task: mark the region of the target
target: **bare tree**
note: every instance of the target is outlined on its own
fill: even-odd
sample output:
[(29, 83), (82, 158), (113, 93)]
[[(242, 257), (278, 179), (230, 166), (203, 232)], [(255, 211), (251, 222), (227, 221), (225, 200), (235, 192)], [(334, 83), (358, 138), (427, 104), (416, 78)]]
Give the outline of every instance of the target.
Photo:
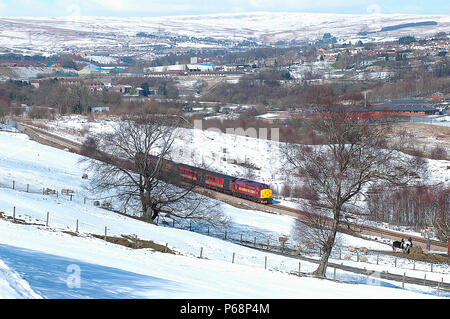
[(318, 276), (325, 276), (328, 260), (335, 242), (336, 234), (344, 216), (344, 212), (360, 205), (359, 201), (369, 185), (381, 180), (395, 184), (406, 184), (417, 178), (419, 172), (423, 169), (424, 161), (404, 154), (397, 151), (386, 148), (386, 137), (390, 128), (386, 125), (373, 125), (367, 120), (362, 113), (353, 112), (340, 106), (317, 108), (317, 117), (311, 123), (312, 128), (321, 133), (326, 141), (324, 145), (316, 146), (289, 144), (284, 148), (284, 153), (289, 169), (304, 180), (304, 182), (318, 197), (309, 201), (313, 208), (318, 208), (319, 216), (324, 210), (329, 218), (327, 223), (323, 218), (319, 223), (327, 226), (326, 232), (321, 232), (321, 246), (322, 256), (318, 267), (313, 273)]
[[(98, 194), (105, 193), (121, 202), (123, 206), (135, 211), (146, 220), (153, 221), (162, 213), (175, 219), (179, 218), (205, 221), (213, 225), (220, 225), (227, 224), (229, 220), (222, 212), (217, 203), (195, 192), (195, 185), (187, 184), (182, 181), (174, 167), (170, 169), (164, 165), (163, 159), (170, 159), (170, 154), (174, 140), (179, 132), (176, 128), (178, 118), (162, 116), (142, 114), (136, 117), (127, 118), (117, 122), (112, 132), (103, 134), (95, 138), (87, 138), (83, 150), (85, 154), (91, 156), (89, 168), (94, 174), (90, 184), (90, 190)], [(146, 154), (154, 155), (153, 160), (149, 161)]]

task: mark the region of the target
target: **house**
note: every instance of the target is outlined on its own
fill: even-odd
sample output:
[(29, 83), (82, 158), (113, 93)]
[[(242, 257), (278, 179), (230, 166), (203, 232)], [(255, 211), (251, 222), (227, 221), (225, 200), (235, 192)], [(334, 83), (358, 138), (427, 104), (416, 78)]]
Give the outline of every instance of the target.
[(433, 101), (440, 101), (444, 100), (444, 94), (440, 92), (435, 92), (432, 96)]
[(30, 85), (35, 88), (39, 88), (40, 84), (39, 80), (30, 80)]
[(224, 64), (223, 69), (226, 72), (235, 71), (237, 70), (237, 66), (235, 65), (225, 65)]
[(120, 93), (125, 94), (129, 93), (132, 87), (131, 85), (126, 85), (118, 84), (113, 86), (113, 90)]
[(87, 83), (87, 86), (90, 91), (90, 92), (94, 93), (103, 91), (104, 89), (104, 83), (103, 83), (99, 81), (92, 81)]
[(404, 115), (432, 115), (439, 111), (438, 110), (430, 106), (423, 100), (393, 100), (378, 104), (367, 107), (365, 111), (371, 112), (375, 114)]

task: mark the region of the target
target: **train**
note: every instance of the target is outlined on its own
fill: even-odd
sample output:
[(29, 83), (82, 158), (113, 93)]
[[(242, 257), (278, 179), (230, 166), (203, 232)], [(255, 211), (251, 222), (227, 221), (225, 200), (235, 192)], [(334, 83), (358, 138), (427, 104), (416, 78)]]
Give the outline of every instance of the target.
[[(174, 162), (170, 160), (164, 159), (151, 155), (147, 155), (146, 160), (146, 166), (148, 169), (160, 164), (161, 172), (165, 176), (171, 176), (179, 178), (183, 181), (192, 184), (217, 191), (237, 197), (263, 204), (272, 204), (272, 198), (273, 192), (267, 184), (242, 178), (235, 177), (211, 171), (201, 168)], [(137, 153), (136, 156), (138, 159), (143, 157), (143, 153)]]

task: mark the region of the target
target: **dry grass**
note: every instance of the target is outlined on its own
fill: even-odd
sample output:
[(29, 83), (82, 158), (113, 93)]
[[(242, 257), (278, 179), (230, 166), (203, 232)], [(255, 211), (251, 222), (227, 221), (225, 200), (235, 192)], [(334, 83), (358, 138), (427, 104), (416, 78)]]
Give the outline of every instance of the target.
[(149, 248), (161, 252), (174, 254), (174, 251), (167, 247), (159, 244), (157, 244), (152, 241), (144, 240), (140, 239), (135, 235), (122, 235), (121, 237), (107, 236), (106, 237), (102, 235), (92, 234), (92, 236), (101, 239), (105, 240), (111, 243), (121, 245), (129, 248), (136, 249), (142, 249)]
[(393, 132), (395, 134), (399, 134), (404, 131), (414, 137), (414, 142), (426, 144), (430, 142), (429, 138), (435, 139), (435, 143), (438, 143), (446, 148), (450, 148), (450, 127), (434, 125), (421, 123), (410, 122), (408, 123), (404, 123), (396, 124), (392, 126)]
[[(106, 236), (94, 234), (91, 234), (93, 237), (104, 240), (111, 243), (120, 245), (134, 249), (140, 249), (149, 248), (161, 252), (175, 254), (171, 249), (165, 246), (155, 243), (151, 241), (140, 239), (135, 235), (123, 235), (120, 237)], [(13, 221), (13, 217), (4, 215), (4, 213), (0, 211), (0, 219), (4, 219), (11, 222), (19, 224), (28, 225), (44, 226), (43, 224), (29, 223), (21, 219), (17, 218)], [(61, 231), (64, 233), (75, 237), (79, 237), (79, 233), (71, 231)]]
[(410, 122), (406, 123), (397, 124), (392, 127), (395, 129), (404, 129), (408, 131), (416, 133), (420, 136), (424, 136), (433, 137), (437, 139), (445, 141), (450, 142), (450, 127), (444, 126), (421, 123)]
[(400, 146), (402, 151), (409, 154), (422, 156), (431, 158), (435, 158), (437, 148), (443, 148), (447, 153), (447, 160), (450, 160), (450, 127), (420, 123), (410, 122), (408, 123), (401, 123), (392, 125), (391, 142)]
[(401, 252), (397, 252), (395, 253), (391, 251), (383, 252), (381, 251), (379, 252), (388, 255), (395, 256), (401, 258), (405, 258), (414, 260), (427, 262), (432, 263), (447, 263), (449, 262), (449, 258), (448, 256), (443, 254), (439, 254), (425, 253), (422, 249), (421, 247), (415, 246), (413, 247), (412, 247), (409, 254), (408, 254)]

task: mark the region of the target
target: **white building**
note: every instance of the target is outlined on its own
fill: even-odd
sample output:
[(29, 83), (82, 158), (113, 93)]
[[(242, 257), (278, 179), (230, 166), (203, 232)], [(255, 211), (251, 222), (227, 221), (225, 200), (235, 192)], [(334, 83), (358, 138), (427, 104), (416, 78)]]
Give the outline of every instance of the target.
[(214, 71), (214, 65), (213, 65), (209, 63), (204, 63), (202, 64), (180, 64), (165, 66), (150, 67), (145, 69), (144, 71), (149, 73), (154, 72), (177, 72), (190, 71), (207, 72)]

